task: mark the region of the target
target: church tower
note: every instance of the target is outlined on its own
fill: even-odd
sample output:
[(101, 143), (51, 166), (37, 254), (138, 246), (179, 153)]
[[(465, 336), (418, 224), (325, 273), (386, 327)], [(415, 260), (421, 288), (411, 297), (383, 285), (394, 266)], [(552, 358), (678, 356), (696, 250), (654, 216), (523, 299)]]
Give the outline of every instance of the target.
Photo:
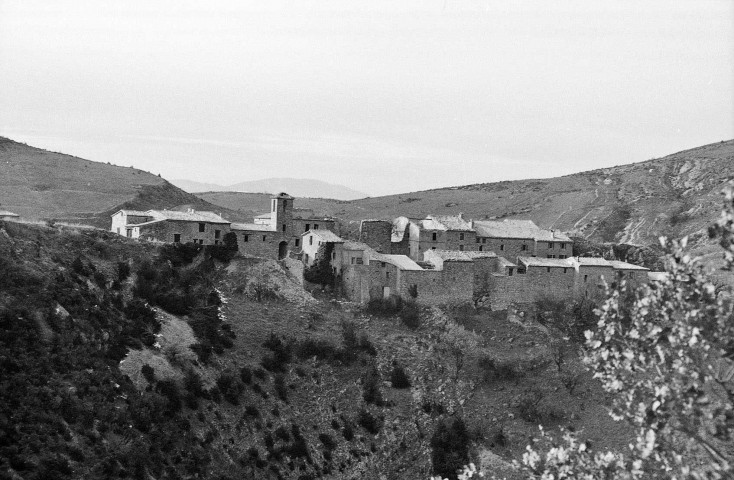
[(293, 234), (292, 229), (293, 227), (292, 222), (293, 202), (294, 198), (286, 193), (282, 192), (271, 197), (271, 227), (288, 241)]

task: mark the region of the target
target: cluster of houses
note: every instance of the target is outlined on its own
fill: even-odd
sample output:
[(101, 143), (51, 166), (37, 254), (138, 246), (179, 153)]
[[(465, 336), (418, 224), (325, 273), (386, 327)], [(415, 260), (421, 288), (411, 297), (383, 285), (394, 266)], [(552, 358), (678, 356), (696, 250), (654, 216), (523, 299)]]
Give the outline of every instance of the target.
[(541, 298), (568, 300), (576, 298), (595, 298), (603, 293), (603, 284), (623, 277), (634, 284), (648, 282), (648, 269), (625, 262), (573, 256), (573, 240), (561, 232), (542, 229), (529, 220), (477, 221), (458, 216), (399, 217), (393, 220), (365, 220), (361, 221), (359, 241), (344, 239), (335, 234), (336, 221), (332, 218), (315, 216), (312, 212), (294, 210), (294, 198), (281, 192), (271, 198), (270, 212), (256, 217), (253, 223), (232, 223), (212, 212), (156, 210), (143, 211), (121, 210), (112, 215), (112, 231), (128, 237), (178, 243), (192, 242), (207, 245), (218, 245), (228, 233), (236, 235), (239, 252), (244, 255), (283, 259), (288, 256), (300, 258), (306, 267), (321, 260), (326, 251), (340, 293), (349, 300), (362, 303), (395, 295), (414, 299), (423, 305), (474, 302), (502, 310), (514, 303), (529, 303)]

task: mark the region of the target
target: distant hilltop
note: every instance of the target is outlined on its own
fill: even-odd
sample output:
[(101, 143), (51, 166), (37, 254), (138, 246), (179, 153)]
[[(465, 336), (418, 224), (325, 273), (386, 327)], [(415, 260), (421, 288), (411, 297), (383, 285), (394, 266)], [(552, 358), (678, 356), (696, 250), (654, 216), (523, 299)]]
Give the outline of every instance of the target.
[(184, 179), (172, 180), (172, 184), (190, 193), (213, 192), (232, 192), (265, 193), (272, 194), (282, 191), (286, 191), (297, 197), (324, 198), (339, 200), (353, 200), (368, 197), (366, 193), (354, 190), (342, 185), (333, 184), (318, 180), (312, 179), (282, 178), (268, 178), (260, 180), (242, 182), (226, 186), (208, 183), (197, 182)]

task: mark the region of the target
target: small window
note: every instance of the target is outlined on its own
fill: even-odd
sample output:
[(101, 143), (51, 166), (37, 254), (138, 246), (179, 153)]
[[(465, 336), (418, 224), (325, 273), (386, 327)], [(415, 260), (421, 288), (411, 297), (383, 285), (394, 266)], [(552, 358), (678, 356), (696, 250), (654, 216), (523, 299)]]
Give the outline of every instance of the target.
[(587, 282), (588, 280), (588, 275), (584, 275), (584, 282)]
[(508, 276), (513, 276), (514, 269), (511, 266), (508, 270)]
[(430, 249), (435, 250), (436, 250), (436, 247), (435, 246)]
[(286, 224), (282, 224), (282, 231), (285, 232), (286, 232)]
[(305, 227), (304, 231), (306, 232), (310, 230), (310, 224), (307, 223), (306, 222)]
[(564, 249), (566, 248), (566, 244), (564, 243), (560, 243), (560, 249)]
[(566, 259), (567, 257), (567, 255), (559, 255), (558, 258), (561, 259)]
[(356, 260), (356, 264), (361, 265), (363, 264), (363, 258), (361, 257), (357, 257)]
[(522, 252), (523, 251), (527, 251), (527, 245), (523, 244), (521, 247)]
[(285, 212), (287, 205), (287, 200), (283, 200), (283, 209)]
[(274, 198), (272, 201), (272, 211), (275, 212), (276, 210), (276, 201)]
[(336, 252), (332, 252), (332, 260), (335, 260), (336, 256)]
[(126, 231), (127, 237), (132, 237), (132, 229), (127, 229)]
[(547, 273), (550, 273), (551, 269), (550, 267), (546, 267), (547, 269)]
[(476, 239), (476, 243), (480, 243), (481, 239), (477, 237)]
[(437, 233), (433, 232), (435, 233), (432, 233), (432, 241), (436, 241), (437, 239)]
[(464, 245), (459, 245), (459, 251), (464, 251)]
[(215, 239), (219, 239), (221, 234), (221, 231), (219, 230), (215, 230)]
[(567, 268), (563, 268), (563, 273), (566, 274), (567, 272)]
[(314, 224), (313, 227), (314, 230), (318, 230), (319, 229), (319, 225), (318, 224)]
[(465, 239), (465, 235), (464, 233), (460, 233), (459, 238), (460, 240), (464, 240)]
[(262, 241), (265, 242), (267, 237), (268, 236), (264, 235), (262, 237)]
[(548, 257), (546, 258), (554, 259), (555, 257), (555, 255), (551, 254), (550, 254), (546, 256)]
[(198, 224), (199, 228), (199, 232), (205, 232), (205, 223), (200, 223)]
[(388, 271), (384, 272), (386, 273), (386, 280), (389, 280), (390, 278), (390, 272)]
[(483, 251), (483, 245), (480, 245), (479, 247), (479, 251)]
[(486, 244), (486, 238), (483, 238), (482, 241), (483, 244)]
[(503, 251), (504, 251), (504, 244), (501, 244), (500, 246), (500, 250)]
[(295, 239), (295, 247), (299, 247), (300, 243), (300, 239), (296, 238), (298, 239)]
[(309, 245), (313, 245), (313, 236), (310, 236), (309, 239)]
[(527, 269), (523, 268), (518, 267), (517, 273), (520, 274), (526, 274), (526, 270)]
[(552, 242), (548, 242), (548, 247), (549, 249), (553, 249), (554, 247), (554, 243)]
[(250, 235), (246, 234), (244, 235), (243, 236), (243, 241), (245, 242), (249, 242), (249, 236)]
[(174, 239), (173, 238), (174, 243), (180, 243), (181, 239), (181, 234), (175, 234), (173, 235)]
[(351, 260), (351, 264), (355, 264), (356, 260), (356, 257), (352, 257)]
[(381, 262), (381, 267), (384, 268), (385, 268), (386, 265), (385, 262)]

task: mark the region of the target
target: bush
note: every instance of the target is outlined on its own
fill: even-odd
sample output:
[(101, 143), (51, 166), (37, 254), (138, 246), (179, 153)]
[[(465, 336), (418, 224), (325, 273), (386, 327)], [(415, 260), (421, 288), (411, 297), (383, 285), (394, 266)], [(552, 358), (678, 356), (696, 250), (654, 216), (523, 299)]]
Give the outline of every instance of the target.
[(376, 368), (372, 367), (362, 376), (363, 399), (367, 402), (379, 406), (383, 406), (384, 402), (380, 388), (380, 375)]
[(369, 300), (367, 304), (366, 311), (371, 314), (383, 316), (390, 316), (399, 313), (403, 307), (403, 300), (401, 296), (392, 295), (388, 298), (374, 298)]
[(288, 403), (288, 390), (285, 383), (285, 378), (283, 374), (279, 374), (275, 376), (274, 382), (274, 386), (277, 397), (284, 402)]
[(411, 300), (406, 302), (399, 315), (403, 324), (409, 328), (414, 330), (420, 327), (420, 311), (415, 301)]
[(363, 428), (370, 433), (374, 435), (378, 434), (382, 426), (382, 422), (377, 417), (373, 416), (370, 412), (365, 409), (361, 409), (358, 415), (357, 423)]
[(354, 438), (354, 431), (352, 426), (351, 423), (345, 421), (344, 426), (342, 432), (343, 437), (348, 441), (352, 441)]
[(271, 333), (269, 338), (262, 345), (274, 352), (270, 355), (267, 355), (262, 359), (261, 364), (264, 368), (272, 372), (285, 372), (287, 368), (287, 364), (291, 361), (292, 354), (291, 353), (291, 344), (285, 342), (278, 336), (273, 333)]
[(240, 377), (241, 381), (245, 384), (250, 384), (252, 380), (252, 371), (249, 367), (245, 366), (240, 369)]
[(409, 378), (403, 367), (397, 363), (395, 363), (391, 372), (390, 378), (391, 384), (393, 388), (402, 389), (411, 388), (411, 383)]
[(458, 417), (453, 419), (444, 419), (439, 422), (431, 439), (433, 473), (443, 478), (447, 478), (452, 479), (457, 478), (457, 472), (469, 463), (469, 451), (470, 437), (465, 424), (462, 418)]
[(318, 437), (324, 446), (328, 451), (334, 450), (337, 446), (336, 442), (332, 436), (326, 433), (321, 433)]
[(290, 441), (290, 435), (287, 429), (283, 426), (279, 426), (275, 431), (275, 437), (280, 439), (284, 442), (286, 442)]
[(488, 356), (484, 356), (479, 359), (479, 366), (483, 371), (485, 381), (498, 380), (509, 380), (516, 379), (522, 376), (523, 373), (512, 365), (508, 363), (499, 361)]
[(217, 380), (217, 386), (225, 400), (234, 405), (239, 405), (241, 396), (245, 387), (239, 377), (230, 371), (224, 371)]
[(141, 367), (141, 373), (146, 380), (149, 384), (153, 384), (155, 381), (155, 375), (154, 368), (147, 364), (146, 364)]

